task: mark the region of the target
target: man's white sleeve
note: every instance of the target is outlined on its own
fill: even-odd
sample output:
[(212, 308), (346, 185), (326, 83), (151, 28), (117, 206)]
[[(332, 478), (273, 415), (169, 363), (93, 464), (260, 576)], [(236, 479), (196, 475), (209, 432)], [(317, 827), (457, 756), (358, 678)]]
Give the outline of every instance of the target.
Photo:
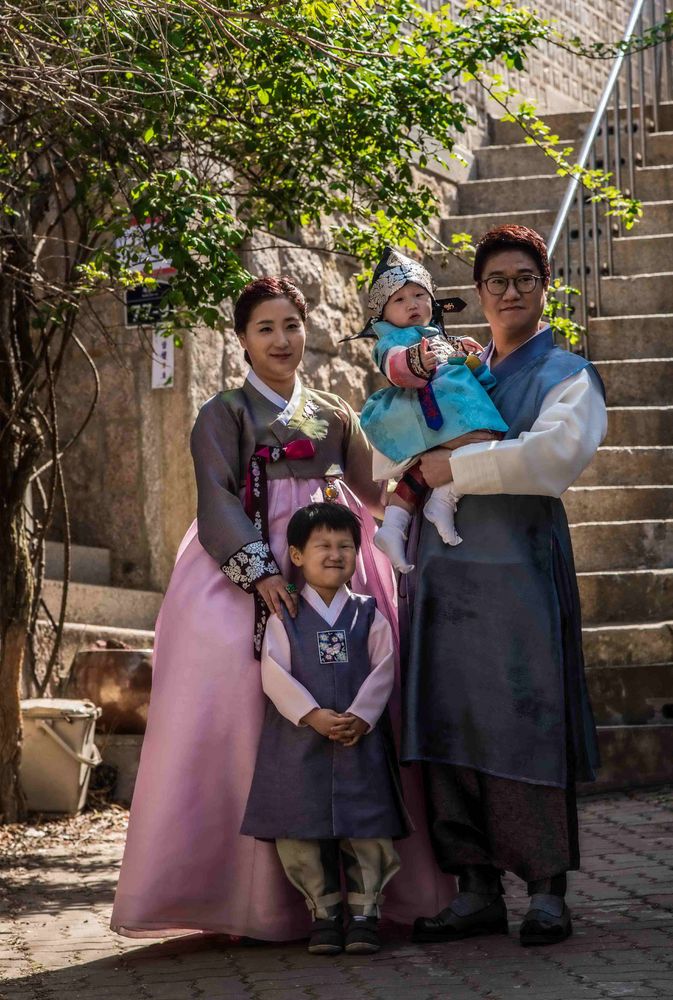
[(530, 430), (521, 433), (518, 438), (497, 442), (484, 442), (466, 446), (453, 452), (450, 459), (456, 490), (463, 494), (500, 494), (560, 496), (580, 475), (590, 462), (605, 436), (607, 428), (607, 411), (601, 391), (588, 370), (584, 369), (555, 386), (545, 396), (538, 416)]

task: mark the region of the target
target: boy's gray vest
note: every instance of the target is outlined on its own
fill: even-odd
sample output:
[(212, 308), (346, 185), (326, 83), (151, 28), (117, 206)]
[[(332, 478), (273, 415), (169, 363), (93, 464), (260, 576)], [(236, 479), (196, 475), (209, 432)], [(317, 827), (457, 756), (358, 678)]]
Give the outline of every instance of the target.
[[(345, 747), (322, 736), (307, 726), (294, 726), (269, 701), (257, 757), (255, 771), (241, 832), (262, 839), (322, 839), (403, 837), (409, 832), (395, 769), (394, 750), (389, 738), (390, 729), (385, 711), (377, 726), (353, 747)], [(300, 596), (296, 619), (284, 614), (284, 622), (290, 642), (292, 675), (311, 693), (321, 707), (346, 712), (370, 671), (368, 639), (376, 608), (374, 598), (352, 594), (332, 627)]]
[[(401, 760), (421, 760), (462, 765), (506, 778), (561, 787), (575, 779), (593, 779), (598, 760), (595, 727), (586, 689), (582, 656), (580, 606), (568, 525), (561, 500), (548, 496), (500, 495), (468, 495), (459, 501), (456, 526), (464, 542), (454, 548), (444, 544), (431, 524), (423, 519), (417, 559), (416, 589), (410, 631)], [(585, 367), (603, 388), (598, 375), (586, 360), (554, 346), (550, 329), (542, 332), (503, 361), (493, 370), (498, 382), (490, 395), (510, 427), (506, 438), (515, 438), (533, 426), (547, 391)]]

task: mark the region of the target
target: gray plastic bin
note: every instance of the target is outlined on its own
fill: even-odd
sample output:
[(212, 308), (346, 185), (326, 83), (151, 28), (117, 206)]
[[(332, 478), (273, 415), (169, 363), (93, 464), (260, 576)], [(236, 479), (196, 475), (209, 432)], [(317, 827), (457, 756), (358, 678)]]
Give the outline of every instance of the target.
[(75, 814), (80, 811), (85, 802), (91, 771), (102, 760), (94, 741), (96, 720), (102, 711), (90, 701), (62, 699), (28, 699), (21, 702), (24, 730), (24, 738), (21, 766), (21, 783), (26, 796), (28, 809), (33, 811)]

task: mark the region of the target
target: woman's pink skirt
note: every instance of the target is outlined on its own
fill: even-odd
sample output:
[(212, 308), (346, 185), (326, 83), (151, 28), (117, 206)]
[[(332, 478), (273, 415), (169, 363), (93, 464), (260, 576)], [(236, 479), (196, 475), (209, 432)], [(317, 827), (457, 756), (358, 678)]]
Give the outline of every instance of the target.
[[(199, 543), (194, 522), (183, 539), (157, 624), (153, 684), (148, 722), (131, 811), (127, 841), (111, 922), (113, 930), (130, 937), (158, 937), (196, 931), (243, 935), (266, 940), (285, 940), (307, 935), (311, 919), (302, 897), (286, 880), (273, 844), (239, 834), (252, 777), (265, 707), (258, 664), (252, 653), (253, 599), (231, 583)], [(419, 772), (405, 768), (402, 773), (407, 805), (417, 828), (410, 838), (396, 844), (403, 866), (386, 890), (384, 916), (407, 924), (420, 914), (434, 914), (451, 900), (455, 882), (437, 871), (428, 839)], [(343, 487), (343, 499), (363, 520), (363, 544), (352, 589), (373, 596), (396, 630), (395, 585), (388, 561), (372, 545), (375, 522), (353, 495)], [(324, 485), (323, 481), (290, 479), (269, 481), (269, 516), (271, 548), (284, 573), (290, 571), (285, 532), (289, 517)], [(399, 684), (390, 707), (393, 720), (399, 722)]]

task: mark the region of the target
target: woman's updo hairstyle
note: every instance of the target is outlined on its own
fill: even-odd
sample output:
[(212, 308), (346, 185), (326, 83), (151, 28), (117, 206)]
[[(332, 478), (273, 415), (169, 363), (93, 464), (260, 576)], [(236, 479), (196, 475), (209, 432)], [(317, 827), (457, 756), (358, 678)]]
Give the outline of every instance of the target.
[(480, 283), (487, 260), (491, 255), (507, 250), (519, 250), (528, 253), (536, 262), (539, 269), (539, 273), (546, 283), (550, 278), (550, 268), (546, 244), (541, 236), (533, 229), (523, 226), (512, 224), (497, 227), (486, 233), (477, 244), (473, 267), (473, 276), (476, 283)]
[(296, 308), (302, 320), (305, 321), (307, 313), (307, 304), (304, 295), (291, 279), (285, 276), (269, 276), (256, 279), (246, 285), (236, 302), (234, 308), (234, 330), (239, 335), (244, 333), (253, 311), (257, 305), (264, 301), (277, 298), (287, 298)]

